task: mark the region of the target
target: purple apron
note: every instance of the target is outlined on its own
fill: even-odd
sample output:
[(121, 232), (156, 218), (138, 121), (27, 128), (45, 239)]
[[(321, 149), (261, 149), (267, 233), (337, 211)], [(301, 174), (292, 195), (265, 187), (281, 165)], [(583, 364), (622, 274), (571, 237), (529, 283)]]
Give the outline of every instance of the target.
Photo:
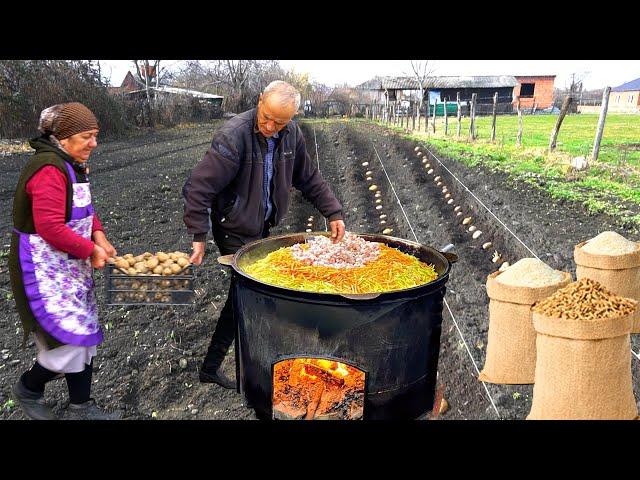
[[(26, 296), (32, 313), (42, 328), (56, 339), (66, 344), (89, 347), (99, 344), (103, 341), (103, 333), (98, 323), (97, 307), (94, 290), (93, 270), (89, 259), (82, 260), (55, 248), (38, 235), (16, 231), (19, 238), (19, 259)], [(91, 240), (94, 214), (89, 183), (77, 183), (77, 178), (72, 167), (65, 162), (73, 187), (72, 213), (70, 221), (66, 225), (82, 237)]]

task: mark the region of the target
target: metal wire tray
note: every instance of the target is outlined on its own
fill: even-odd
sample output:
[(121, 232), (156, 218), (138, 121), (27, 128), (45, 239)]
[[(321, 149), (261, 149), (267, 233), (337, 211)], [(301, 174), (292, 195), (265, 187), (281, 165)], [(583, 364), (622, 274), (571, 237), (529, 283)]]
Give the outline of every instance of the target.
[(195, 277), (192, 264), (186, 267), (184, 271), (176, 275), (161, 276), (153, 275), (127, 275), (121, 272), (111, 264), (107, 264), (105, 272), (105, 296), (107, 305), (191, 305), (195, 302), (194, 285)]

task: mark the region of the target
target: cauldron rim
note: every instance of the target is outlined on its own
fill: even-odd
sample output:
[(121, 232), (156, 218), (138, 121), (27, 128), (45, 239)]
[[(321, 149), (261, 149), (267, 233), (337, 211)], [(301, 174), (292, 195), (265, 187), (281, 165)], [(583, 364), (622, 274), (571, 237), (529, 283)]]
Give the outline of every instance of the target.
[[(320, 231), (318, 232), (309, 232), (291, 233), (272, 236), (263, 239), (259, 239), (244, 245), (234, 254), (231, 264), (234, 273), (242, 277), (250, 282), (254, 282), (262, 288), (272, 289), (277, 293), (288, 295), (294, 294), (314, 297), (328, 300), (336, 297), (353, 299), (359, 295), (346, 296), (340, 293), (314, 292), (303, 290), (297, 290), (266, 283), (253, 277), (245, 272), (239, 267), (238, 262), (242, 257), (259, 246), (268, 243), (276, 243), (281, 240), (296, 239), (291, 244), (302, 242), (311, 237), (320, 235), (329, 236), (332, 232)], [(440, 288), (447, 282), (452, 263), (443, 253), (432, 247), (413, 241), (387, 235), (350, 232), (369, 241), (376, 241), (389, 246), (389, 242), (416, 249), (434, 256), (445, 265), (444, 271), (433, 281), (420, 285), (408, 288), (376, 293), (374, 297), (378, 302), (384, 298), (418, 294), (427, 293)], [(362, 299), (367, 301), (366, 294), (362, 294)]]

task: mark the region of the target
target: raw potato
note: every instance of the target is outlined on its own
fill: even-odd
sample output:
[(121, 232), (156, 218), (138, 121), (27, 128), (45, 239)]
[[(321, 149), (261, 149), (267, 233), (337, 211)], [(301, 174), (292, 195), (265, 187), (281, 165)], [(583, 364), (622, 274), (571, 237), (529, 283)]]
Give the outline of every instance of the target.
[(139, 273), (143, 274), (148, 272), (148, 268), (146, 266), (144, 262), (139, 262), (134, 265), (134, 269)]
[(158, 265), (153, 269), (153, 274), (159, 275), (160, 273), (161, 275), (164, 269), (162, 266)]
[(174, 264), (173, 260), (169, 259), (168, 259), (161, 264), (164, 268), (169, 268)]
[(127, 271), (129, 275), (136, 275), (138, 272), (134, 269), (136, 268), (130, 267)]
[(156, 256), (159, 261), (159, 262), (163, 262), (167, 261), (170, 257), (166, 253), (162, 252), (158, 252), (156, 255)]
[(126, 271), (129, 267), (129, 263), (128, 261), (124, 259), (121, 259), (116, 261), (115, 266), (118, 268)]
[(135, 258), (132, 255), (131, 257), (127, 257), (127, 261), (130, 267), (133, 267), (136, 262)]
[(162, 273), (162, 274), (166, 276), (168, 275), (172, 275), (173, 273), (171, 269), (172, 268), (165, 267)]
[(184, 257), (180, 257), (179, 259), (178, 257), (177, 264), (181, 267), (185, 267), (190, 264), (189, 263), (188, 259)]
[(151, 257), (146, 260), (145, 264), (147, 267), (148, 268), (153, 270), (154, 269), (159, 265), (159, 260), (155, 257)]
[(180, 272), (182, 268), (180, 265), (174, 263), (169, 267), (173, 274), (176, 274)]

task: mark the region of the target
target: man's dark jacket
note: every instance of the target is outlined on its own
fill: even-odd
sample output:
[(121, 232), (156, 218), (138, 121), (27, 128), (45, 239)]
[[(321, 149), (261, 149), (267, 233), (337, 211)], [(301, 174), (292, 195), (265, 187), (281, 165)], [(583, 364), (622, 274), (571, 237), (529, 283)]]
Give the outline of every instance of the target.
[[(208, 209), (211, 208), (212, 230), (230, 235), (245, 243), (261, 238), (265, 223), (265, 208), (263, 201), (264, 137), (256, 129), (256, 108), (231, 118), (214, 133), (212, 144), (202, 159), (195, 167), (183, 188), (184, 204), (184, 221), (190, 234), (194, 235), (194, 241), (204, 241), (209, 230), (209, 218)], [(342, 218), (342, 207), (323, 178), (308, 154), (302, 132), (296, 122), (291, 121), (279, 132), (280, 140), (273, 156), (273, 171), (271, 198), (273, 209), (269, 224), (273, 226), (278, 225), (287, 212), (289, 205), (291, 188), (295, 187), (330, 221)]]

